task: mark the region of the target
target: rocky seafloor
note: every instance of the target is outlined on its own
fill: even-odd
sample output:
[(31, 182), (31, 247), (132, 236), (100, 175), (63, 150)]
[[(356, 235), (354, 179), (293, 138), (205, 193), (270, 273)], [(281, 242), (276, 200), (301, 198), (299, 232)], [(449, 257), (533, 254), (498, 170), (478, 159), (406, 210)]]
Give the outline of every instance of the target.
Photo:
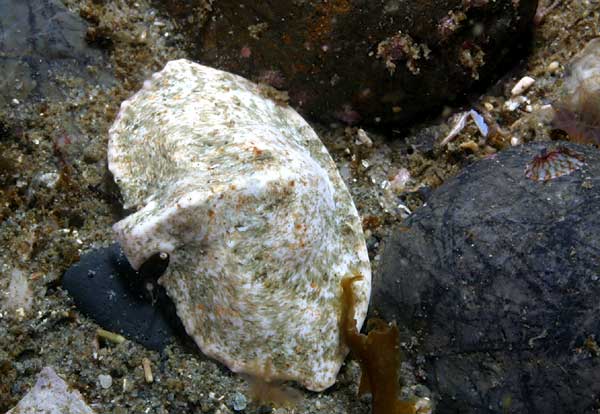
[[(253, 407), (245, 380), (201, 354), (193, 344), (183, 338), (161, 352), (149, 350), (131, 340), (116, 344), (97, 336), (98, 325), (78, 312), (68, 294), (60, 287), (62, 274), (86, 252), (113, 244), (112, 224), (125, 216), (106, 166), (107, 133), (121, 102), (133, 94), (152, 73), (162, 68), (167, 61), (189, 56), (189, 40), (179, 22), (160, 5), (145, 1), (36, 1), (0, 0), (0, 137), (0, 413), (12, 408), (32, 386), (42, 367), (51, 366), (73, 387), (77, 388), (95, 412), (132, 413), (188, 412), (193, 413), (229, 413), (247, 404), (244, 412), (308, 413), (365, 413), (370, 411), (369, 397), (357, 398), (359, 366), (348, 359), (333, 387), (322, 393), (305, 392), (294, 408)], [(389, 127), (372, 129), (340, 124), (313, 124), (335, 161), (361, 215), (373, 271), (377, 275), (385, 241), (394, 228), (426, 202), (430, 192), (474, 162), (509, 147), (528, 142), (566, 140), (567, 135), (552, 129), (544, 107), (558, 100), (567, 63), (590, 40), (600, 35), (600, 2), (577, 0), (540, 4), (539, 17), (531, 24), (532, 36), (528, 52), (509, 66), (487, 90), (467, 94), (456, 106), (429, 115), (428, 120), (406, 128)], [(439, 145), (454, 124), (448, 118), (451, 113), (474, 108), (499, 132), (484, 139), (472, 121), (447, 145)], [(198, 3), (187, 23), (202, 26), (210, 16), (210, 2)], [(511, 90), (524, 75), (532, 76), (536, 82), (518, 96), (511, 96)], [(407, 363), (402, 369), (409, 383), (419, 382), (420, 372)], [(149, 360), (155, 381), (145, 381), (143, 359)], [(411, 338), (403, 338), (402, 347), (411, 348)]]

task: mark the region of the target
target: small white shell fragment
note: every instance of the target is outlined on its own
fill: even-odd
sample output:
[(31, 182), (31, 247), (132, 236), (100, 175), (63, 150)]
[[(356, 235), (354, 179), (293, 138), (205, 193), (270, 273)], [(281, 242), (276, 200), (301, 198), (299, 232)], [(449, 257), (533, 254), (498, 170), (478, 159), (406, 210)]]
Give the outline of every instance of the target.
[(35, 385), (19, 402), (13, 409), (9, 410), (6, 414), (36, 414), (40, 413), (53, 414), (94, 414), (94, 412), (84, 401), (79, 391), (75, 390), (59, 377), (51, 367), (45, 367), (39, 374)]
[(469, 112), (469, 114), (476, 125), (480, 132), (483, 137), (487, 137), (489, 130), (489, 129), (483, 117), (476, 111), (472, 109)]
[(524, 96), (520, 95), (506, 101), (505, 101), (504, 105), (504, 109), (511, 112), (514, 111), (519, 108), (522, 104), (531, 102)]
[(557, 73), (559, 71), (560, 67), (560, 63), (557, 61), (552, 61), (549, 65), (548, 63), (547, 69), (548, 73), (553, 74)]
[(440, 146), (445, 146), (457, 136), (465, 127), (468, 115), (467, 110), (452, 117), (456, 120), (454, 125), (450, 132), (446, 135), (442, 141), (441, 140)]
[(98, 376), (98, 380), (100, 385), (103, 389), (107, 389), (111, 387), (113, 382), (112, 377), (111, 375), (105, 374), (101, 374)]
[(15, 266), (10, 273), (10, 281), (8, 289), (8, 294), (2, 308), (15, 311), (19, 309), (23, 312), (23, 315), (31, 309), (33, 302), (33, 292), (30, 285), (28, 275), (25, 271)]
[(359, 128), (356, 133), (357, 139), (356, 143), (357, 145), (361, 145), (363, 144), (367, 146), (367, 147), (371, 147), (373, 146), (373, 142), (372, 141), (366, 132), (361, 128)]
[(517, 96), (522, 94), (528, 89), (535, 83), (535, 79), (529, 76), (524, 76), (518, 81), (512, 89), (511, 92), (512, 96)]
[(471, 110), (463, 112), (458, 114), (453, 117), (456, 120), (454, 125), (450, 132), (446, 135), (442, 141), (441, 140), (440, 146), (445, 146), (457, 136), (463, 130), (466, 125), (467, 118), (469, 117), (473, 120), (482, 136), (486, 137), (489, 131), (489, 129), (483, 117), (475, 110), (471, 109)]
[(389, 182), (391, 190), (398, 194), (404, 191), (407, 184), (411, 178), (410, 172), (405, 168), (401, 168), (391, 181)]
[(241, 77), (182, 59), (170, 62), (123, 105), (109, 133), (108, 165), (123, 194), (126, 208), (136, 207), (137, 211), (114, 225), (115, 234), (133, 268), (139, 268), (152, 254), (169, 253), (169, 267), (158, 281), (166, 288), (187, 331), (205, 354), (224, 363), (235, 372), (295, 381), (316, 392), (332, 385), (348, 351), (340, 339), (341, 279), (361, 273), (364, 280), (356, 284), (357, 309), (354, 316), (360, 328), (366, 315), (371, 285), (370, 265), (360, 221), (355, 207), (331, 157), (311, 127), (290, 107), (280, 105), (262, 95), (261, 87)]

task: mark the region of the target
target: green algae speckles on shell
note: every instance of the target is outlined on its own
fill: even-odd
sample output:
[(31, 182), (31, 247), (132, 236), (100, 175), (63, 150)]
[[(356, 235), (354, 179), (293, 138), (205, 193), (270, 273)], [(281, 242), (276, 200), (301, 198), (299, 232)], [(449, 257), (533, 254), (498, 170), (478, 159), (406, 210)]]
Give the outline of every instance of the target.
[(350, 196), (329, 154), (313, 130), (293, 109), (278, 104), (262, 95), (257, 85), (241, 77), (183, 60), (171, 61), (137, 93), (123, 104), (110, 133), (108, 153), (109, 167), (123, 194), (126, 207), (138, 210), (113, 226), (132, 267), (139, 268), (146, 259), (160, 251), (170, 254), (170, 265), (160, 281), (176, 304), (178, 313), (186, 329), (204, 353), (224, 363), (232, 370), (259, 376), (267, 371), (274, 378), (295, 380), (312, 390), (322, 390), (332, 385), (348, 349), (340, 341), (341, 279), (360, 273), (364, 280), (356, 285), (357, 304), (355, 317), (361, 326), (366, 313), (370, 291), (370, 266), (359, 217)]

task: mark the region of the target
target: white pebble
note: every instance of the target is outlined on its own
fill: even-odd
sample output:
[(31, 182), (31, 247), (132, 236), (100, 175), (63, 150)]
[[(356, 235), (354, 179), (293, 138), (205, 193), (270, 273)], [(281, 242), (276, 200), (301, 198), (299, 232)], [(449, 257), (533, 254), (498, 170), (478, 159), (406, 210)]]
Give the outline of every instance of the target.
[(49, 172), (40, 175), (37, 178), (41, 184), (42, 184), (47, 188), (51, 189), (55, 188), (59, 181), (60, 177), (60, 175), (56, 172)]
[(547, 67), (547, 71), (551, 74), (557, 73), (560, 68), (560, 65), (558, 61), (552, 61)]
[(357, 139), (356, 144), (359, 145), (363, 144), (367, 146), (368, 147), (372, 147), (373, 143), (369, 136), (367, 134), (363, 129), (358, 129), (357, 132)]
[(100, 385), (103, 389), (107, 389), (111, 387), (112, 385), (112, 377), (109, 375), (104, 374), (100, 374), (98, 377), (98, 378)]
[(525, 76), (519, 80), (512, 89), (511, 92), (512, 96), (517, 96), (522, 94), (523, 93), (532, 86), (535, 81), (536, 80), (531, 77), (527, 76)]
[(392, 191), (396, 193), (401, 193), (405, 188), (408, 182), (411, 178), (410, 172), (405, 168), (401, 168), (399, 172), (395, 175), (391, 182), (390, 181)]
[(504, 104), (504, 109), (509, 111), (513, 111), (520, 107), (523, 103), (527, 103), (529, 102), (527, 98), (523, 96), (518, 96), (514, 98), (509, 100), (507, 100)]
[(521, 144), (521, 141), (519, 137), (513, 136), (512, 138), (511, 136), (510, 142), (511, 146), (517, 146)]

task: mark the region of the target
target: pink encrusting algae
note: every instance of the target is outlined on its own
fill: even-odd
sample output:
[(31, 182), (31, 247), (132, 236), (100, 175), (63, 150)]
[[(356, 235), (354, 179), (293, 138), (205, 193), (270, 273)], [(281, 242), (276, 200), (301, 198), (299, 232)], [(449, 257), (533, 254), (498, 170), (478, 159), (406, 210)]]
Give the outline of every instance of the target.
[(546, 181), (557, 178), (564, 175), (567, 175), (580, 168), (584, 165), (584, 159), (582, 155), (568, 149), (561, 146), (548, 152), (545, 148), (540, 154), (535, 156), (525, 169), (525, 176), (535, 181)]

